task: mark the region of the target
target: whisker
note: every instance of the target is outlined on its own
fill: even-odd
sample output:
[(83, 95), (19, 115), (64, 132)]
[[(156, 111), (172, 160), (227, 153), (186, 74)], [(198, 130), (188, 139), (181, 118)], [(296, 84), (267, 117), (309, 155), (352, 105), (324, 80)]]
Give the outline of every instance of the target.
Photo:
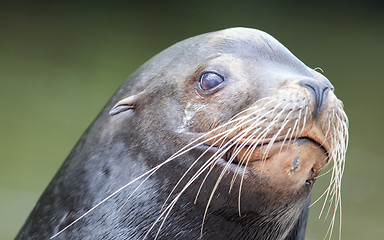
[[(296, 120), (298, 125), (296, 132), (296, 134), (295, 138), (298, 138), (299, 135), (301, 135), (301, 132), (300, 134), (298, 133), (300, 125), (300, 121), (301, 117), (302, 109), (299, 109), (299, 111), (298, 116)], [(296, 121), (295, 124), (296, 126)]]
[(303, 133), (306, 125), (306, 121), (308, 113), (308, 106), (305, 106), (305, 112), (303, 120), (303, 124), (300, 135)]

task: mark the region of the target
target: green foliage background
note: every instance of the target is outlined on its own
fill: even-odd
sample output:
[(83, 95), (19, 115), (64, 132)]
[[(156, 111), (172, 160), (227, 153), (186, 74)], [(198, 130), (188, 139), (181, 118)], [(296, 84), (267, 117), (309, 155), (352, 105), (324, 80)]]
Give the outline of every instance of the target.
[[(350, 119), (350, 141), (345, 174), (343, 180), (343, 202), (342, 239), (379, 239), (384, 235), (383, 204), (384, 163), (383, 130), (384, 109), (383, 105), (384, 5), (378, 1), (349, 1), (345, 3), (276, 0), (272, 1), (218, 1), (162, 2), (134, 1), (122, 3), (115, 1), (50, 2), (8, 3), (0, 5), (0, 239), (12, 239), (16, 234), (42, 192), (82, 133), (125, 78), (150, 57), (174, 43), (191, 36), (234, 26), (243, 26), (261, 29), (273, 35), (311, 68), (321, 67), (336, 89), (337, 96), (342, 99)], [(323, 200), (312, 207), (306, 239), (323, 239), (331, 218), (317, 220)], [(318, 198), (327, 186), (328, 177), (324, 177), (316, 183), (313, 198)], [(332, 239), (338, 239), (337, 227)]]

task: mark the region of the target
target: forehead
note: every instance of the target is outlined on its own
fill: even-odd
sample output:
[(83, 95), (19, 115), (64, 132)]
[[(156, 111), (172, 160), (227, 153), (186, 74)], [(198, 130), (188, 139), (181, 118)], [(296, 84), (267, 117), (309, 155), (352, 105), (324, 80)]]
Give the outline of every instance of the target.
[(204, 50), (207, 54), (207, 56), (211, 56), (215, 54), (226, 54), (242, 60), (246, 64), (255, 64), (259, 67), (284, 69), (296, 72), (307, 72), (309, 68), (305, 65), (297, 58), (282, 44), (270, 35), (262, 31), (253, 29), (239, 28), (234, 28), (211, 33), (207, 35), (203, 45)]
[(207, 41), (207, 45), (219, 51), (224, 51), (222, 52), (228, 53), (246, 55), (254, 56), (257, 55), (266, 55), (273, 56), (279, 54), (291, 54), (288, 50), (274, 38), (268, 34), (264, 32), (258, 30), (252, 29), (236, 28), (234, 29), (230, 29), (214, 32), (209, 35)]

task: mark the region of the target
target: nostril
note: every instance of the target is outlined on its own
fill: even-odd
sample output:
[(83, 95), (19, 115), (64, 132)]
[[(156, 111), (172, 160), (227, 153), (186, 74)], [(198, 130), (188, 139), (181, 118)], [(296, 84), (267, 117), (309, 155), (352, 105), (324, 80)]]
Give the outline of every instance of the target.
[(331, 89), (333, 92), (333, 86), (330, 84), (323, 82), (316, 81), (312, 80), (303, 80), (299, 82), (299, 85), (309, 90), (313, 96), (314, 97), (314, 101), (315, 111), (314, 113), (315, 117), (320, 116), (322, 112), (327, 103), (327, 99), (328, 93)]

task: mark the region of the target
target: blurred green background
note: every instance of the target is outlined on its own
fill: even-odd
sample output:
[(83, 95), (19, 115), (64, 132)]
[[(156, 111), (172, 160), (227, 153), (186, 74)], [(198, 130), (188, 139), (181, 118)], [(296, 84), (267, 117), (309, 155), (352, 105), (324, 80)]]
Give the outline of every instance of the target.
[[(82, 133), (125, 78), (150, 57), (174, 43), (194, 35), (234, 26), (243, 26), (261, 29), (273, 35), (311, 68), (321, 67), (336, 89), (337, 96), (342, 99), (350, 119), (350, 140), (345, 174), (343, 180), (343, 208), (342, 239), (381, 239), (384, 234), (384, 188), (384, 148), (382, 143), (384, 111), (383, 91), (384, 35), (384, 5), (378, 1), (352, 1), (337, 4), (323, 1), (249, 1), (203, 1), (186, 2), (181, 1), (165, 2), (132, 1), (127, 3), (94, 1), (9, 3), (0, 5), (0, 224), (0, 239), (12, 239), (24, 221), (42, 192)], [(323, 239), (331, 218), (317, 220), (322, 201), (312, 207), (306, 239)], [(315, 186), (313, 199), (317, 198), (327, 186), (328, 179), (324, 176)], [(332, 239), (338, 239), (337, 227)]]

